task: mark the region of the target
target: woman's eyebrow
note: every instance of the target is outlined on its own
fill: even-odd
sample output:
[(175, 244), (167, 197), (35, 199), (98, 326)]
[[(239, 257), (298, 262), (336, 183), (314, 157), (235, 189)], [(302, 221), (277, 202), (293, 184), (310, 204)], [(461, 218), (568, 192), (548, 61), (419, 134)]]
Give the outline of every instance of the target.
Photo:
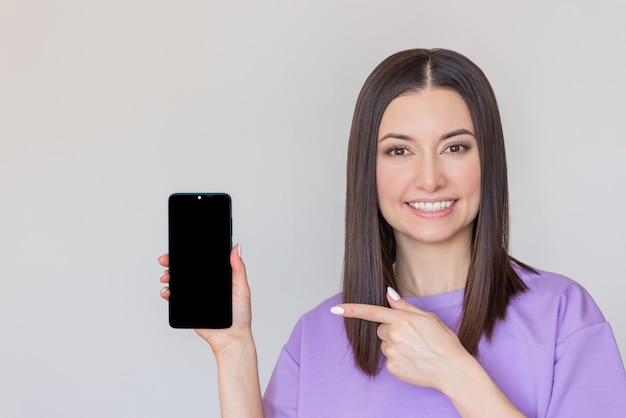
[(466, 129), (462, 128), (461, 128), (445, 134), (441, 137), (441, 140), (443, 140), (451, 138), (455, 136), (462, 135), (469, 135), (474, 137), (475, 135), (470, 131)]
[[(441, 140), (445, 140), (459, 135), (465, 135), (476, 136), (472, 132), (466, 129), (461, 128), (442, 135)], [(388, 133), (381, 137), (377, 142), (381, 142), (384, 140), (389, 138), (393, 138), (403, 140), (410, 140), (414, 139), (411, 136), (402, 134), (392, 133)]]
[(388, 138), (392, 138), (404, 140), (410, 140), (413, 138), (408, 135), (399, 134), (393, 133), (389, 133), (383, 136), (384, 137), (379, 138), (378, 142), (382, 142), (384, 140)]

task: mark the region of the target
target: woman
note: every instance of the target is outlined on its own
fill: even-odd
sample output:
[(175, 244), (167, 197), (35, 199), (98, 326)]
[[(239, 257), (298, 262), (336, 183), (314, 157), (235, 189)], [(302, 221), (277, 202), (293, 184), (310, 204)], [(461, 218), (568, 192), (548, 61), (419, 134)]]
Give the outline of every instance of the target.
[[(393, 55), (381, 63), (368, 78), (358, 98), (349, 141), (343, 293), (327, 300), (301, 318), (280, 356), (262, 402), (260, 393), (255, 348), (250, 328), (249, 291), (239, 245), (232, 252), (235, 322), (229, 330), (196, 330), (211, 346), (217, 359), (222, 417), (523, 417), (626, 417), (626, 375), (611, 329), (587, 292), (569, 278), (533, 269), (508, 256), (508, 198), (504, 141), (495, 97), (482, 71), (464, 56), (448, 50), (408, 50)], [(165, 272), (160, 281), (167, 283), (170, 277)], [(166, 287), (161, 294), (166, 300), (170, 294)], [(158, 260), (167, 267), (167, 255)]]

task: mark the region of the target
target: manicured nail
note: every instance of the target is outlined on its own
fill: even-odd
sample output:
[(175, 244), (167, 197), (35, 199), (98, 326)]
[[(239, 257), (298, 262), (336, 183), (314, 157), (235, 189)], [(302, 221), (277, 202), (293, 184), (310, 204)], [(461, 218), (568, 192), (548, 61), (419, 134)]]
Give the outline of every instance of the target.
[(393, 288), (389, 287), (388, 286), (387, 291), (391, 298), (395, 301), (399, 301), (401, 297), (400, 296)]
[(167, 287), (165, 287), (161, 289), (160, 294), (162, 295), (166, 294), (164, 293), (170, 289)]
[(345, 312), (343, 308), (338, 306), (335, 306), (330, 309), (330, 312), (336, 315), (343, 315)]

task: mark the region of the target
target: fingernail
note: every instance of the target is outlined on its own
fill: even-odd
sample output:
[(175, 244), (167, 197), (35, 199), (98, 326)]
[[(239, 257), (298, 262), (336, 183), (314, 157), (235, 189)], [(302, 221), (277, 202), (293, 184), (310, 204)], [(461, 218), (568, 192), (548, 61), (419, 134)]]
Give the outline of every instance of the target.
[(399, 301), (401, 297), (400, 296), (393, 288), (389, 287), (387, 287), (387, 291), (391, 298), (395, 301)]
[(338, 306), (335, 306), (330, 309), (330, 312), (336, 315), (343, 315), (345, 312), (343, 308)]
[(167, 287), (165, 287), (161, 289), (160, 294), (162, 295), (166, 294), (164, 293), (170, 289)]
[(237, 247), (238, 255), (241, 260), (242, 257), (242, 252), (240, 244), (238, 242)]

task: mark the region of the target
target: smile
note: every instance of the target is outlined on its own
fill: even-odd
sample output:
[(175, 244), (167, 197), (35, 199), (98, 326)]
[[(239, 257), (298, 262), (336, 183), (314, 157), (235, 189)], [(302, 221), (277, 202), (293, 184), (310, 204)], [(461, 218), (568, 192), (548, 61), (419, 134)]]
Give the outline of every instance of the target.
[(408, 202), (408, 205), (417, 210), (425, 212), (435, 212), (447, 209), (454, 203), (454, 200), (447, 201), (427, 202)]

